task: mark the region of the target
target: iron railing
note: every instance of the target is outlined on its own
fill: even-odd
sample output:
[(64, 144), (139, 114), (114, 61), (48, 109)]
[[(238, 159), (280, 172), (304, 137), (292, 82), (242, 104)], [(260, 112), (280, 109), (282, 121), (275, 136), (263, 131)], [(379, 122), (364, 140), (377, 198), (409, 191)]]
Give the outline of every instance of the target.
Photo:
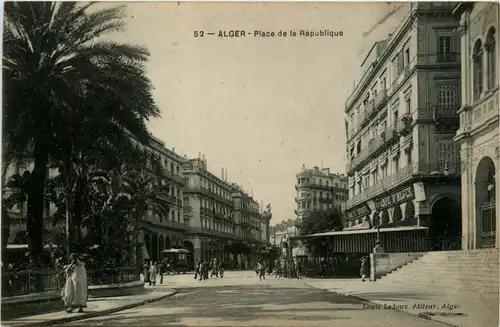
[(424, 237), (425, 250), (430, 252), (437, 251), (447, 251), (462, 250), (462, 237)]
[(137, 271), (135, 267), (121, 267), (119, 268), (109, 268), (103, 269), (91, 270), (87, 272), (88, 284), (91, 285), (105, 285), (114, 284), (127, 283), (137, 281)]
[[(64, 285), (66, 276), (63, 269), (51, 268), (43, 269), (32, 269), (5, 271), (2, 272), (2, 297), (6, 297), (19, 296), (46, 292), (55, 291), (60, 291)], [(112, 268), (91, 270), (87, 270), (87, 275), (88, 285), (101, 285), (125, 283), (137, 281), (137, 272), (135, 267), (120, 267), (118, 268)]]

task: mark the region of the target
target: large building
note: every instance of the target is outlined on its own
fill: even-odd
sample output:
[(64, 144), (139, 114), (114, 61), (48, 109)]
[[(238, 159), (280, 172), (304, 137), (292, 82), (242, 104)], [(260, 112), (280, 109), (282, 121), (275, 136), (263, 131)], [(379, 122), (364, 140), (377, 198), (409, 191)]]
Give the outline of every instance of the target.
[(375, 43), (362, 63), (362, 77), (345, 104), (348, 161), (347, 166), (349, 197), (345, 205), (345, 214), (350, 228), (395, 227), (406, 225), (417, 225), (429, 227), (429, 237), (454, 237), (459, 244), (461, 235), (460, 208), (460, 164), (459, 149), (453, 139), (459, 124), (457, 110), (460, 106), (460, 48), (457, 19), (452, 12), (454, 3), (438, 2), (412, 2), (404, 22), (385, 39)]
[(189, 240), (192, 244), (195, 259), (208, 260), (215, 257), (226, 261), (230, 259), (225, 249), (227, 243), (235, 238), (235, 234), (236, 226), (232, 218), (232, 214), (234, 207), (232, 199), (232, 185), (226, 181), (225, 176), (216, 176), (207, 169), (207, 162), (204, 156), (189, 160), (184, 164), (183, 173), (187, 180), (187, 185), (184, 193), (185, 195), (184, 201), (185, 205), (184, 215), (189, 222)]
[(188, 221), (184, 221), (183, 208), (183, 191), (185, 184), (182, 168), (185, 159), (174, 151), (166, 148), (165, 143), (152, 135), (149, 150), (157, 155), (163, 168), (162, 173), (158, 178), (158, 182), (167, 186), (167, 190), (166, 199), (170, 206), (168, 217), (161, 217), (151, 212), (146, 215), (141, 222), (141, 226), (147, 251), (146, 257), (156, 261), (163, 257), (162, 250), (174, 247), (184, 247), (184, 234), (188, 228)]
[(462, 105), (459, 110), (460, 120), (460, 126), (455, 139), (460, 145), (462, 164), (462, 209), (463, 249), (469, 249), (494, 247), (498, 248), (500, 243), (497, 219), (498, 198), (496, 192), (500, 185), (496, 173), (499, 168), (499, 115), (500, 111), (498, 74), (500, 49), (498, 39), (498, 33), (500, 14), (498, 3), (486, 2), (465, 2), (457, 5), (454, 12), (460, 19), (461, 48), (462, 58), (462, 86), (461, 91)]
[[(193, 251), (195, 260), (209, 260), (213, 258), (231, 262), (250, 262), (250, 256), (242, 253), (249, 253), (253, 251), (235, 251), (234, 243), (244, 243), (247, 248), (257, 248), (268, 244), (268, 239), (262, 239), (262, 228), (269, 228), (269, 217), (261, 214), (260, 207), (258, 203), (240, 187), (227, 181), (227, 174), (223, 168), (219, 178), (207, 169), (207, 161), (205, 157), (200, 155), (199, 158), (187, 160), (183, 167), (183, 173), (187, 182), (184, 192), (184, 219), (189, 222), (188, 239), (185, 246)], [(235, 258), (234, 253), (239, 253)]]
[(308, 214), (315, 210), (323, 210), (335, 208), (341, 209), (343, 203), (347, 198), (348, 194), (347, 187), (347, 175), (330, 173), (328, 168), (313, 167), (312, 169), (307, 169), (303, 164), (302, 170), (295, 176), (297, 177), (295, 188), (297, 192), (296, 202), (297, 206), (295, 213), (299, 222), (306, 218)]

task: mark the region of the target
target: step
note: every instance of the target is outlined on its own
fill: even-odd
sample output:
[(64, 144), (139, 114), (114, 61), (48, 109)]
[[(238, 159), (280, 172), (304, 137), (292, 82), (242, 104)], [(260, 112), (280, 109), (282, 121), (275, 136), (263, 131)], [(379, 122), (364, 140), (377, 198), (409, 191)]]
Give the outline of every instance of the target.
[[(473, 298), (479, 297), (480, 298), (491, 298), (498, 301), (499, 291), (493, 291), (485, 289), (481, 290), (467, 289), (454, 287), (432, 286), (420, 285), (412, 287), (412, 291), (429, 291), (432, 293), (442, 294), (457, 293), (464, 294)], [(408, 283), (398, 283), (400, 282), (392, 283), (382, 283), (379, 281), (375, 282), (382, 288), (387, 289), (408, 289)]]
[(462, 274), (474, 274), (484, 276), (499, 276), (500, 272), (497, 268), (489, 267), (485, 267), (480, 270), (474, 267), (462, 267), (458, 268), (454, 267), (430, 267), (425, 265), (423, 266), (410, 266), (402, 267), (392, 271), (392, 273), (399, 272), (401, 271), (407, 274), (415, 273), (428, 272), (444, 273), (449, 274), (449, 273)]
[[(422, 287), (452, 288), (470, 290), (478, 291), (476, 290), (482, 290), (493, 293), (499, 293), (500, 289), (498, 284), (489, 283), (479, 284), (473, 284), (463, 283), (451, 281), (444, 283), (429, 281), (416, 280), (416, 281), (412, 280), (412, 285), (414, 286), (418, 285)], [(381, 280), (380, 284), (393, 285), (401, 284), (405, 284), (405, 280)], [(408, 285), (406, 280), (407, 287)]]

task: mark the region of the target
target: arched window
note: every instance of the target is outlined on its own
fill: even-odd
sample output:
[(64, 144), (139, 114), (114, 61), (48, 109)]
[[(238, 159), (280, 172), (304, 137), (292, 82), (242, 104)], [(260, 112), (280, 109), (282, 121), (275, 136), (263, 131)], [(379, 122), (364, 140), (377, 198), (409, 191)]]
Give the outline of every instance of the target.
[(488, 89), (492, 89), (496, 83), (496, 65), (497, 67), (496, 58), (497, 55), (496, 52), (495, 30), (492, 26), (488, 32), (485, 46), (487, 53), (487, 77)]
[(473, 77), (474, 97), (474, 101), (477, 101), (480, 97), (483, 90), (483, 55), (482, 42), (479, 40), (477, 40), (474, 46), (473, 55)]

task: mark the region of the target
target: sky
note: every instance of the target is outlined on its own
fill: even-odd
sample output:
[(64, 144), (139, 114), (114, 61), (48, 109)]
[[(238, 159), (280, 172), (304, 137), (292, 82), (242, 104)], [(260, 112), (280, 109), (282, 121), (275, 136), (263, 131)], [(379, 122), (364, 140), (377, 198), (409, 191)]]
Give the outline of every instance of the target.
[[(150, 122), (149, 127), (154, 135), (165, 142), (167, 147), (189, 157), (197, 157), (200, 152), (205, 155), (209, 171), (220, 177), (222, 167), (227, 170), (228, 180), (240, 184), (260, 202), (272, 205), (272, 224), (294, 217), (296, 174), (304, 164), (309, 168), (319, 165), (343, 174), (345, 170), (345, 137), (344, 110), (345, 100), (353, 89), (354, 81), (360, 79), (360, 66), (362, 58), (377, 39), (382, 39), (392, 30), (386, 26), (376, 33), (372, 29), (395, 4), (381, 3), (196, 3), (135, 2), (126, 4), (127, 30), (112, 39), (145, 46), (152, 52), (146, 67), (155, 88), (154, 97), (161, 111), (161, 118)], [(219, 38), (206, 33), (233, 30), (276, 32), (294, 30), (299, 34), (300, 29), (342, 31), (343, 36), (324, 37)], [(205, 31), (204, 38), (194, 38), (194, 31)], [(370, 36), (362, 34), (372, 30)]]

